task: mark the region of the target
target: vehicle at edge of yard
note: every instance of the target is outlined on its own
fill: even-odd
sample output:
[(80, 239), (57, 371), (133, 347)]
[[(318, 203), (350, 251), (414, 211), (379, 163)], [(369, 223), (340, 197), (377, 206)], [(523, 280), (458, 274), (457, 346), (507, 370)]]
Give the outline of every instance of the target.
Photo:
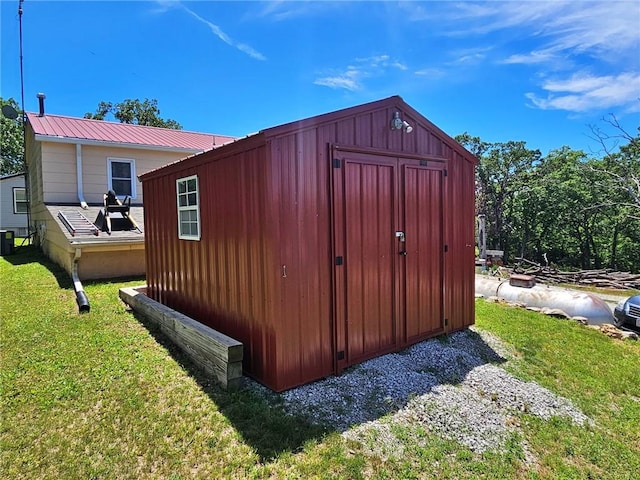
[(623, 300), (621, 300), (614, 309), (615, 326), (619, 327), (625, 325), (637, 327), (640, 327), (640, 295), (636, 295)]

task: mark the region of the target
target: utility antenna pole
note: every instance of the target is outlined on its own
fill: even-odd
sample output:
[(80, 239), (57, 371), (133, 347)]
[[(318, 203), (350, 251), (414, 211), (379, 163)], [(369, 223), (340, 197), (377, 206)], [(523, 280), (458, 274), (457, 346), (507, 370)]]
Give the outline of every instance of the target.
[(28, 244), (31, 244), (31, 209), (30, 188), (27, 162), (26, 141), (26, 124), (27, 118), (25, 109), (24, 92), (24, 79), (23, 56), (23, 41), (22, 20), (23, 10), (22, 5), (25, 0), (19, 0), (18, 12), (19, 22), (19, 45), (20, 67), (20, 79), (21, 99), (22, 119), (23, 141), (23, 160), (25, 172), (25, 190), (27, 202), (27, 238)]
[(20, 67), (21, 95), (21, 105), (23, 113), (23, 122), (25, 117), (24, 100), (24, 81), (23, 58), (23, 43), (22, 20), (23, 10), (22, 5), (25, 0), (19, 0), (18, 14), (19, 20), (19, 45)]

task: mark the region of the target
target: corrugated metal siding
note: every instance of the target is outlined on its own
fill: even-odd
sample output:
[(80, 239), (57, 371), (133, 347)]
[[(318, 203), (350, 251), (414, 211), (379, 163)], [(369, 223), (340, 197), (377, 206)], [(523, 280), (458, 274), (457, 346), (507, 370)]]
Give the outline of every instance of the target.
[(448, 331), (453, 331), (461, 329), (474, 323), (475, 307), (475, 298), (474, 294), (475, 268), (474, 259), (475, 255), (474, 220), (475, 213), (474, 196), (474, 164), (467, 160), (457, 153), (452, 152), (452, 161), (448, 164), (446, 224), (446, 235), (445, 242), (448, 246), (448, 252), (445, 257), (446, 261), (445, 300), (445, 314), (448, 320)]
[(278, 316), (277, 361), (279, 376), (277, 389), (286, 388), (331, 374), (333, 370), (331, 311), (332, 304), (331, 281), (328, 164), (319, 159), (319, 150), (326, 149), (326, 145), (318, 145), (316, 130), (306, 130), (286, 137), (274, 139), (271, 144), (271, 155), (279, 161), (279, 175), (274, 178), (275, 189), (278, 193), (279, 219), (278, 243), (280, 247), (280, 310)]
[(392, 350), (397, 342), (395, 289), (396, 249), (394, 233), (397, 222), (396, 173), (395, 162), (382, 163), (381, 159), (372, 164), (371, 157), (359, 159), (355, 154), (344, 159), (345, 241), (346, 245), (344, 262), (347, 290), (346, 297), (347, 323), (346, 330), (348, 363), (354, 363), (383, 351)]
[[(276, 350), (275, 338), (266, 336), (273, 329), (275, 284), (278, 280), (277, 250), (272, 249), (272, 229), (277, 228), (277, 219), (265, 180), (269, 175), (264, 149), (246, 151), (222, 161), (214, 161), (164, 176), (160, 176), (144, 182), (146, 201), (145, 229), (147, 234), (148, 290), (151, 297), (245, 343), (245, 368), (253, 375), (267, 382), (265, 366), (269, 364), (267, 356)], [(200, 194), (201, 241), (179, 240), (177, 234), (176, 179), (198, 174)]]
[(405, 342), (413, 343), (443, 330), (443, 232), (443, 206), (444, 180), (442, 164), (435, 163), (434, 169), (417, 166), (415, 161), (403, 166), (403, 186), (404, 228), (407, 235), (406, 242), (402, 247), (406, 250), (404, 283), (405, 289)]
[(178, 284), (176, 274), (177, 267), (175, 257), (178, 246), (175, 195), (175, 176), (166, 176), (142, 185), (148, 197), (145, 206), (145, 252), (147, 267), (147, 280), (148, 294), (156, 300), (177, 309)]
[(271, 219), (275, 218), (273, 204), (267, 200), (268, 193), (264, 179), (269, 176), (269, 164), (266, 160), (264, 147), (239, 153), (222, 161), (209, 162), (201, 167), (203, 186), (201, 194), (202, 235), (201, 246), (209, 254), (204, 266), (208, 268), (206, 281), (209, 288), (202, 293), (207, 296), (194, 309), (198, 310), (198, 318), (206, 318), (211, 326), (245, 343), (245, 369), (261, 380), (268, 372), (265, 368), (269, 353), (276, 349), (275, 339), (266, 337), (266, 332), (272, 329), (274, 297), (278, 271), (275, 256), (278, 251), (273, 249)]

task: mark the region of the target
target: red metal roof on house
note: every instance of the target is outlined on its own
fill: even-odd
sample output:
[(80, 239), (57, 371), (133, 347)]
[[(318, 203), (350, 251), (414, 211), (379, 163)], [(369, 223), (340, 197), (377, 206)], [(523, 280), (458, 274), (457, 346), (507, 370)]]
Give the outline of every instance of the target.
[(206, 151), (235, 139), (235, 137), (147, 126), (120, 123), (49, 114), (41, 116), (35, 113), (27, 113), (28, 120), (36, 135), (51, 137), (57, 140), (67, 139), (71, 142), (76, 141), (86, 141), (124, 144), (175, 149), (182, 149), (195, 152)]

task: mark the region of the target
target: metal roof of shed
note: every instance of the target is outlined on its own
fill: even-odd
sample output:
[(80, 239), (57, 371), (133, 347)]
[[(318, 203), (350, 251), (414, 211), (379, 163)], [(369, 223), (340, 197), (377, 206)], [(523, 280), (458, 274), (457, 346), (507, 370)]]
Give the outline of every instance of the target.
[(27, 112), (27, 118), (34, 131), (37, 140), (44, 140), (71, 143), (85, 143), (127, 146), (141, 148), (152, 148), (178, 150), (182, 150), (195, 153), (209, 150), (235, 139), (235, 137), (147, 126), (48, 114), (41, 116), (36, 113)]

